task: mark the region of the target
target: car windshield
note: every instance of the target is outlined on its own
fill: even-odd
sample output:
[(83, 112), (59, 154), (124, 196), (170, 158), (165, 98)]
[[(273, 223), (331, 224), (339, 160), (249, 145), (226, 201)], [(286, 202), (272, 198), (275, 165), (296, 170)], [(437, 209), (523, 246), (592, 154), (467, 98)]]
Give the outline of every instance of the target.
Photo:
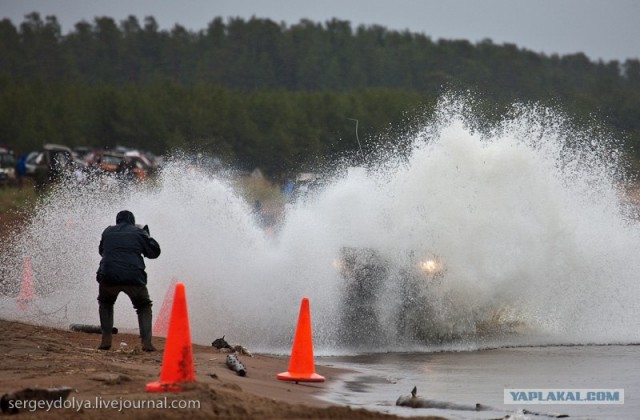
[(105, 155), (102, 160), (103, 163), (108, 164), (119, 165), (122, 159), (118, 157)]

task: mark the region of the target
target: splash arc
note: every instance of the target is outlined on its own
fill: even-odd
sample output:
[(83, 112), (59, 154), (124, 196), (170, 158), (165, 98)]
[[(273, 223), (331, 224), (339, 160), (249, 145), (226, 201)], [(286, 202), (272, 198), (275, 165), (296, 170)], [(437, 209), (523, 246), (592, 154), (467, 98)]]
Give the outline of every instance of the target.
[[(382, 149), (369, 145), (372, 156), (350, 160), (348, 156), (323, 168), (311, 168), (323, 179), (302, 197), (292, 194), (286, 202), (278, 190), (263, 190), (276, 200), (263, 202), (263, 211), (274, 217), (274, 235), (268, 236), (250, 198), (260, 181), (246, 178), (232, 168), (211, 169), (207, 159), (185, 154), (167, 156), (153, 183), (132, 185), (125, 190), (101, 177), (88, 184), (62, 179), (34, 207), (31, 217), (0, 250), (0, 317), (60, 326), (95, 318), (97, 243), (104, 227), (113, 223), (113, 214), (130, 207), (156, 233), (168, 257), (148, 262), (149, 288), (155, 294), (154, 321), (163, 328), (161, 305), (172, 275), (188, 283), (191, 338), (202, 345), (223, 334), (257, 353), (289, 354), (301, 297), (308, 296), (314, 300), (313, 349), (315, 356), (398, 352), (458, 350), (526, 345), (640, 342), (640, 284), (637, 280), (640, 264), (635, 251), (640, 248), (638, 209), (625, 192), (636, 187), (625, 171), (626, 159), (619, 141), (598, 129), (583, 131), (563, 114), (536, 105), (519, 105), (495, 123), (475, 114), (476, 102), (464, 103), (465, 98), (444, 97), (434, 110), (416, 118), (405, 134), (392, 134)], [(344, 264), (344, 249), (370, 250), (380, 256), (384, 270), (364, 259), (358, 271), (366, 281), (357, 283)], [(433, 255), (447, 268), (438, 278), (427, 273), (433, 265), (417, 265)], [(137, 328), (136, 314), (125, 311), (119, 321), (121, 328)], [(17, 296), (25, 297), (26, 311), (19, 310)], [(64, 228), (71, 217), (81, 229)], [(23, 262), (30, 255), (32, 272)]]

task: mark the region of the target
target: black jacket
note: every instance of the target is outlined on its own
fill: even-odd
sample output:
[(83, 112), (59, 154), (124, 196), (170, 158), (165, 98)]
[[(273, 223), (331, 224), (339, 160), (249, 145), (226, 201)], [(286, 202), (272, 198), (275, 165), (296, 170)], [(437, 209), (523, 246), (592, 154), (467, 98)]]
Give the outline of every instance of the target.
[(102, 257), (97, 274), (97, 280), (106, 284), (119, 285), (147, 285), (147, 277), (143, 257), (152, 258), (157, 258), (161, 251), (158, 242), (151, 237), (147, 231), (128, 221), (118, 221), (117, 225), (108, 227), (104, 230), (99, 246), (99, 253)]

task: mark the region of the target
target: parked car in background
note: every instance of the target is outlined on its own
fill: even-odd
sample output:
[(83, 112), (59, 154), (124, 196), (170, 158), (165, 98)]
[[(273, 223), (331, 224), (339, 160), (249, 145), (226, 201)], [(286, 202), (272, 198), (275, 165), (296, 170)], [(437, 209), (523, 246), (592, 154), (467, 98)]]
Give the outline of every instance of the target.
[(26, 160), (27, 174), (34, 175), (38, 168), (50, 168), (67, 164), (75, 161), (72, 150), (67, 146), (56, 144), (45, 144), (41, 150), (29, 153)]
[(45, 144), (41, 150), (34, 153), (29, 154), (25, 163), (27, 175), (32, 175), (35, 179), (36, 188), (41, 189), (47, 184), (56, 180), (60, 177), (65, 170), (74, 170), (79, 163), (75, 159), (72, 150), (67, 146), (56, 144)]
[(155, 168), (152, 162), (143, 154), (138, 151), (129, 151), (124, 154), (124, 160), (128, 163), (135, 175), (138, 181), (144, 181), (148, 176), (152, 174)]
[(28, 154), (27, 155), (25, 162), (26, 175), (29, 176), (34, 176), (37, 165), (36, 163), (36, 159), (39, 155), (41, 153), (38, 151), (33, 151)]
[(154, 175), (158, 169), (158, 160), (150, 153), (122, 147), (111, 149), (102, 149), (87, 147), (76, 147), (72, 149), (64, 145), (56, 144), (46, 144), (39, 150), (33, 151), (27, 155), (25, 165), (25, 175), (34, 177), (37, 188), (58, 179), (63, 172), (73, 173), (78, 182), (91, 182), (95, 180), (110, 182), (118, 180), (123, 181), (143, 181)]
[(101, 152), (98, 156), (96, 160), (98, 164), (98, 168), (103, 171), (109, 173), (115, 174), (118, 170), (123, 158), (123, 155), (118, 153), (105, 152)]
[(14, 155), (12, 151), (4, 147), (0, 147), (0, 185), (5, 185), (14, 184), (16, 181), (15, 166), (16, 168), (16, 160)]
[(78, 160), (84, 161), (88, 155), (94, 150), (90, 147), (84, 146), (78, 146), (73, 148), (74, 157)]

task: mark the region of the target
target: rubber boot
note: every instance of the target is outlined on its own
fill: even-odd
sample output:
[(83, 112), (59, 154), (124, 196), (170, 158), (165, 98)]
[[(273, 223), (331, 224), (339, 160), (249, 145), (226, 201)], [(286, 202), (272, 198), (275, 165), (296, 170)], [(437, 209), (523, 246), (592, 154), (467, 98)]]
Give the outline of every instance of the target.
[(152, 343), (152, 313), (150, 305), (149, 307), (142, 309), (138, 312), (138, 321), (140, 334), (142, 345), (142, 350), (148, 352), (152, 352), (157, 350)]
[(99, 304), (99, 314), (101, 327), (102, 337), (101, 343), (98, 349), (101, 350), (110, 350), (112, 343), (113, 319), (114, 313), (113, 306)]

